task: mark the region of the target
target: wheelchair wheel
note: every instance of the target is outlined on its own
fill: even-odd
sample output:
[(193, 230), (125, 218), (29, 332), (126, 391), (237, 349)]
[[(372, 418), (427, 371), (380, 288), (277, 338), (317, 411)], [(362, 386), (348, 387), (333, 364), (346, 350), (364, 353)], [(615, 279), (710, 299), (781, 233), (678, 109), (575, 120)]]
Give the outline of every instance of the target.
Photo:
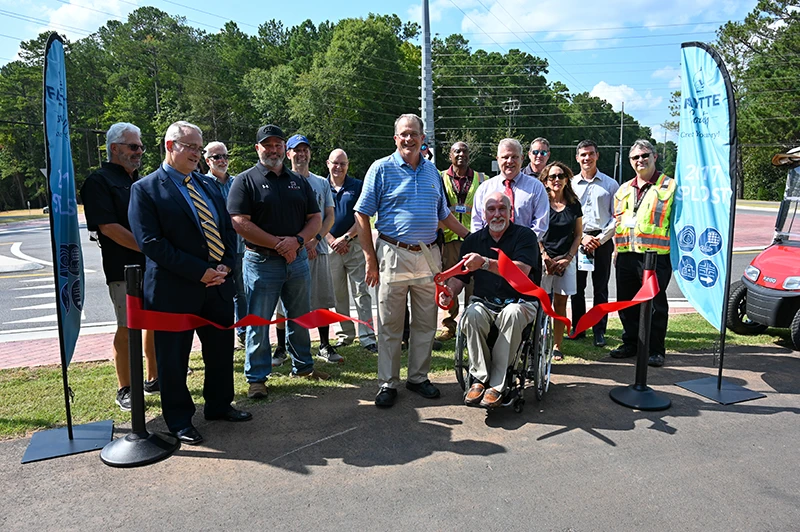
[(535, 392), (538, 400), (542, 400), (549, 387), (553, 348), (552, 319), (546, 315), (539, 325), (538, 336), (538, 343), (536, 346), (534, 357), (535, 361), (534, 371), (535, 369)]
[(466, 348), (466, 339), (459, 327), (456, 332), (456, 340), (454, 354), (454, 367), (457, 380), (463, 391), (465, 391), (469, 388), (470, 384), (468, 352)]

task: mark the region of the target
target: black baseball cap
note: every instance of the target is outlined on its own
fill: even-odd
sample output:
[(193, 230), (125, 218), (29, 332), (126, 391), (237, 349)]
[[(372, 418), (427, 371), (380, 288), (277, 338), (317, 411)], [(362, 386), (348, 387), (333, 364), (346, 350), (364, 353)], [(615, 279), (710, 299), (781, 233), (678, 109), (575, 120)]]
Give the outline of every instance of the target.
[(259, 128), (256, 135), (256, 143), (260, 143), (266, 139), (270, 137), (277, 137), (285, 141), (285, 136), (282, 130), (277, 126), (272, 124), (268, 124)]

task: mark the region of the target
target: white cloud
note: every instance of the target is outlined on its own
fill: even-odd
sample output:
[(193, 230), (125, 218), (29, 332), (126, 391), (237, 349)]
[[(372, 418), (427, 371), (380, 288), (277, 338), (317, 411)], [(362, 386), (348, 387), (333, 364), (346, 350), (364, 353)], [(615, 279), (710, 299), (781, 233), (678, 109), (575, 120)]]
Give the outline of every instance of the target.
[(92, 32), (101, 26), (105, 25), (107, 21), (113, 19), (124, 20), (125, 16), (135, 8), (129, 4), (123, 4), (117, 0), (70, 0), (70, 3), (61, 5), (55, 10), (49, 9), (44, 12), (49, 20), (49, 25), (38, 31), (54, 30), (67, 35), (70, 40), (76, 40), (86, 36), (86, 31)]
[(668, 87), (671, 89), (679, 89), (681, 84), (680, 71), (677, 67), (667, 66), (654, 71), (651, 77), (657, 79), (665, 79), (669, 81)]
[(649, 90), (641, 94), (633, 88), (624, 84), (620, 85), (610, 85), (604, 81), (601, 81), (594, 86), (590, 92), (591, 96), (597, 97), (605, 100), (612, 105), (615, 111), (621, 110), (622, 102), (625, 102), (625, 111), (628, 112), (636, 110), (649, 109), (657, 107), (662, 103), (664, 97), (658, 96), (654, 96)]
[[(654, 3), (648, 0), (606, 0), (601, 4), (588, 4), (583, 0), (484, 0), (469, 11), (459, 4), (467, 13), (467, 17), (456, 11), (453, 16), (462, 18), (461, 31), (467, 33), (477, 33), (473, 37), (476, 42), (491, 44), (493, 40), (502, 45), (523, 49), (529, 46), (538, 53), (542, 52), (537, 43), (541, 44), (547, 49), (585, 49), (634, 44), (640, 40), (626, 40), (624, 36), (629, 31), (619, 27), (648, 27), (654, 36), (665, 28), (654, 28), (669, 23), (701, 22), (705, 20), (720, 20), (719, 2), (715, 0), (674, 0), (670, 2)], [(447, 9), (455, 9), (450, 0), (446, 0), (440, 4)], [(568, 41), (547, 45), (548, 41)], [(741, 4), (729, 8), (734, 10), (741, 8)], [(703, 26), (706, 32), (710, 26)], [(483, 32), (490, 34), (477, 35)]]

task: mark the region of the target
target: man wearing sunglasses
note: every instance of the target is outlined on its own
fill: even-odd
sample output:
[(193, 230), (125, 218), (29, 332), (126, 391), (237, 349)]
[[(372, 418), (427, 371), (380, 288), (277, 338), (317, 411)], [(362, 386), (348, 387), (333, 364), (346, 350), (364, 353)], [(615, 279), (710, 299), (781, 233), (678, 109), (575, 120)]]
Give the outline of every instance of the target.
[[(656, 367), (663, 366), (665, 358), (665, 338), (667, 329), (669, 308), (666, 292), (671, 277), (672, 269), (670, 261), (670, 235), (672, 208), (676, 186), (675, 180), (656, 170), (657, 153), (649, 141), (641, 139), (634, 142), (629, 153), (629, 160), (637, 176), (619, 187), (614, 199), (614, 215), (616, 222), (614, 241), (617, 250), (616, 269), (617, 301), (630, 301), (641, 287), (646, 251), (657, 252), (656, 274), (660, 290), (653, 300), (648, 365)], [(611, 352), (613, 358), (624, 358), (636, 355), (638, 337), (640, 308), (636, 306), (619, 312), (623, 327), (622, 344)]]
[(528, 155), (530, 163), (523, 168), (522, 173), (535, 177), (538, 181), (540, 173), (548, 163), (550, 156), (550, 145), (548, 140), (542, 137), (538, 137), (532, 141), (529, 150)]
[[(118, 383), (116, 403), (124, 411), (131, 411), (130, 376), (124, 266), (130, 264), (137, 264), (144, 268), (145, 258), (132, 235), (128, 215), (132, 184), (139, 179), (139, 170), (144, 151), (138, 126), (128, 123), (120, 122), (112, 125), (107, 132), (106, 145), (108, 161), (88, 176), (81, 190), (88, 230), (97, 231), (101, 248), (103, 268), (117, 320), (117, 327), (112, 346)], [(144, 331), (144, 347), (147, 379), (144, 384), (145, 394), (159, 393), (154, 343), (152, 331)]]
[[(608, 301), (608, 290), (614, 246), (613, 240), (616, 224), (613, 214), (614, 195), (619, 187), (617, 182), (596, 167), (599, 156), (597, 144), (591, 140), (582, 140), (576, 148), (576, 159), (582, 170), (572, 180), (572, 187), (580, 200), (583, 214), (583, 233), (581, 244), (584, 252), (594, 258), (594, 269), (591, 273), (593, 290), (593, 304), (597, 305)], [(589, 272), (577, 270), (577, 293), (571, 296), (572, 310), (572, 323), (574, 326), (586, 312), (585, 291)], [(594, 345), (600, 347), (606, 346), (605, 334), (608, 318), (604, 316), (593, 328)]]
[[(229, 154), (225, 144), (218, 141), (212, 141), (205, 146), (205, 161), (209, 168), (207, 176), (216, 185), (226, 202), (234, 178), (228, 173), (229, 161)], [(247, 314), (247, 305), (242, 277), (242, 259), (244, 251), (244, 245), (242, 239), (237, 236), (237, 247), (234, 267), (231, 273), (236, 291), (234, 297), (234, 318), (236, 322)], [(245, 343), (245, 328), (237, 328), (236, 334), (239, 344), (243, 347)]]

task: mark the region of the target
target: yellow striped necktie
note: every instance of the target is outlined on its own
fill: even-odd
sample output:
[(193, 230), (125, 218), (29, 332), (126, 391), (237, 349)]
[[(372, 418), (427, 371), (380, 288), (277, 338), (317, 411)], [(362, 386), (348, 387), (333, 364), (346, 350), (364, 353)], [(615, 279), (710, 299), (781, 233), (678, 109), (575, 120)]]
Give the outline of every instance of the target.
[(209, 253), (209, 257), (214, 261), (219, 261), (223, 258), (225, 246), (222, 242), (218, 228), (208, 206), (191, 181), (190, 175), (184, 179), (184, 183), (188, 189), (190, 197), (197, 211), (203, 232), (208, 245)]

